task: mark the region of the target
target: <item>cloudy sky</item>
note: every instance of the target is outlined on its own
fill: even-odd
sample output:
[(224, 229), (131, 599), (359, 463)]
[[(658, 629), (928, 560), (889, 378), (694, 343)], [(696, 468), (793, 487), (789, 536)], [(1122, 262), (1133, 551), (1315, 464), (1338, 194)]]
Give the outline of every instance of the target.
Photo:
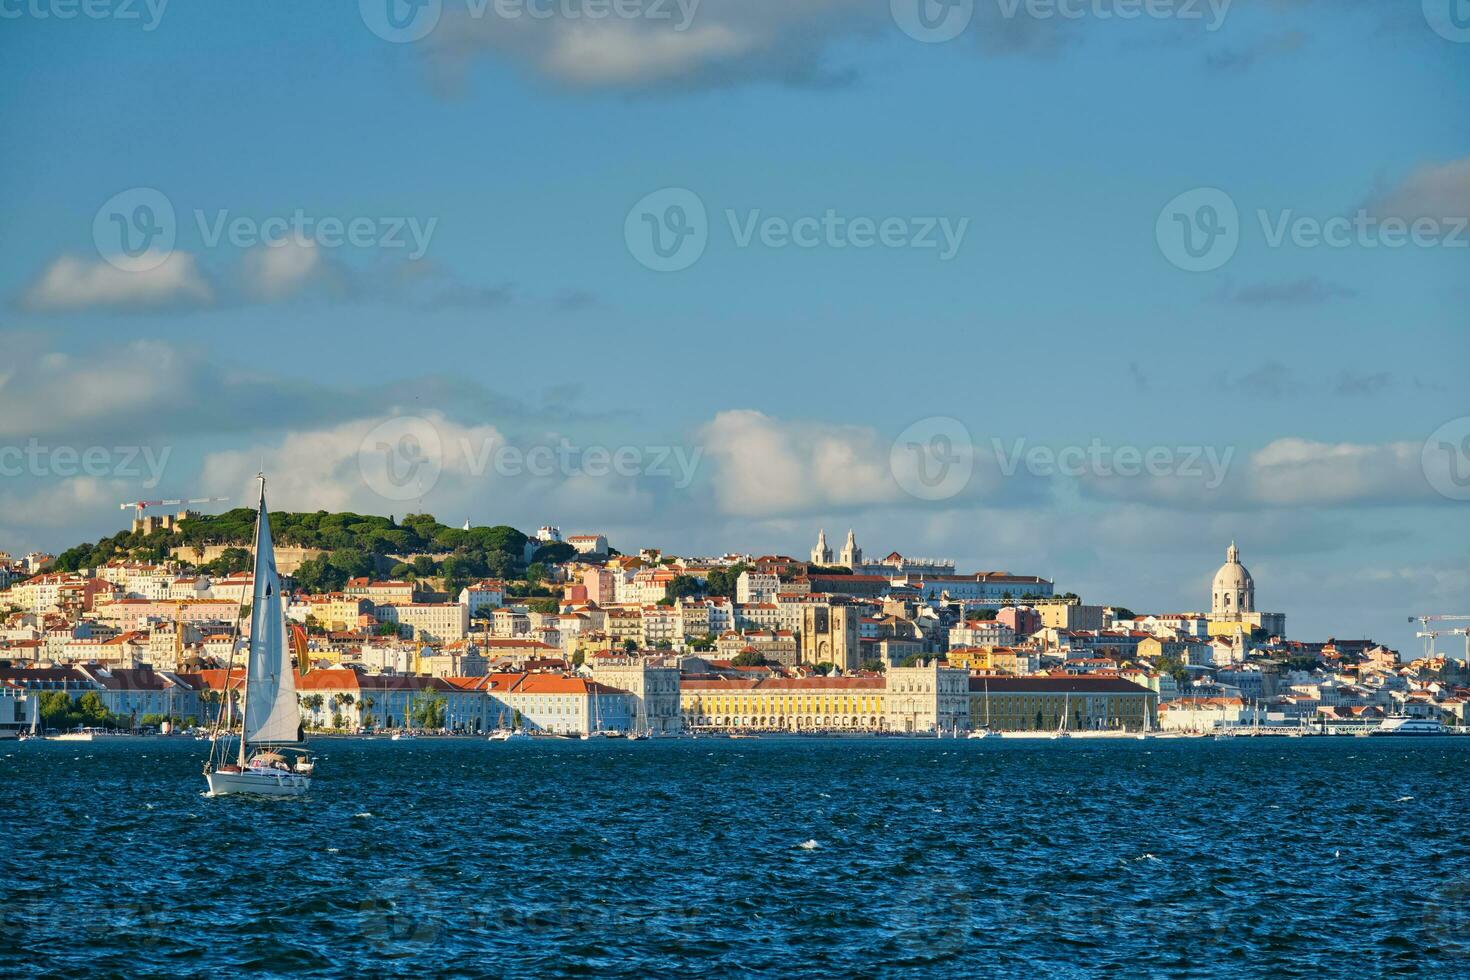
[(247, 496), (250, 476), (264, 464), (279, 508), (436, 513), (441, 519), (606, 532), (619, 548), (806, 553), (821, 526), (836, 547), (850, 525), (866, 550), (955, 557), (963, 567), (1043, 574), (1092, 600), (1160, 611), (1198, 607), (1232, 537), (1256, 577), (1259, 606), (1286, 612), (1296, 637), (1368, 636), (1415, 650), (1409, 614), (1470, 612), (1470, 330), (1470, 136), (1470, 33), (1444, 4), (1348, 0), (953, 0), (629, 0), (594, 8), (576, 0), (362, 0), (361, 4), (99, 2), (87, 14), (39, 0), (0, 23), (0, 174), (0, 550), (58, 549), (122, 527), (119, 502), (163, 496)]

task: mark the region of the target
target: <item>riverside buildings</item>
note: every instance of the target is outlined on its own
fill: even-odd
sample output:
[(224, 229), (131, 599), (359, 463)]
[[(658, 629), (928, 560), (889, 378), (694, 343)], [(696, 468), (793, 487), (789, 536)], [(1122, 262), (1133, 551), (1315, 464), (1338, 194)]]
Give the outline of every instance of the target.
[[(671, 733), (691, 729), (929, 733), (964, 731), (988, 715), (993, 728), (1051, 730), (1065, 714), (1073, 729), (1208, 726), (1262, 716), (1299, 725), (1365, 719), (1401, 712), (1463, 724), (1470, 699), (1470, 677), (1462, 666), (1440, 657), (1403, 664), (1396, 653), (1367, 642), (1287, 640), (1283, 615), (1257, 611), (1254, 581), (1233, 544), (1210, 584), (1209, 613), (1125, 613), (1121, 607), (1055, 595), (1049, 579), (998, 572), (958, 573), (952, 562), (890, 555), (867, 561), (851, 532), (836, 556), (820, 537), (812, 564), (781, 555), (688, 559), (651, 550), (634, 557), (580, 552), (548, 565), (539, 583), (510, 578), (464, 583), (357, 578), (321, 595), (293, 591), (287, 611), (299, 668), (304, 726), (350, 731), (404, 726), (422, 701), (442, 701), (443, 727), (464, 732), (491, 730), (517, 717), (531, 730), (566, 734), (593, 728)], [(224, 698), (236, 613), (251, 584), (248, 573), (214, 577), (186, 562), (113, 562), (95, 568), (27, 575), (0, 592), (0, 678), (19, 701), (46, 690), (97, 695), (115, 716), (203, 720)]]

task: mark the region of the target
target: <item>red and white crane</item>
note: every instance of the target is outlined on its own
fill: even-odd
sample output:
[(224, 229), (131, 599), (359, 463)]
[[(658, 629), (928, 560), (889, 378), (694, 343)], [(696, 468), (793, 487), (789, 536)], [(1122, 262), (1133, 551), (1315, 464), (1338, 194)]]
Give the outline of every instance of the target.
[(147, 500), (128, 502), (119, 505), (122, 510), (134, 509), (136, 518), (142, 519), (146, 508), (161, 506), (176, 506), (224, 502), (229, 501), (228, 497), (206, 498)]

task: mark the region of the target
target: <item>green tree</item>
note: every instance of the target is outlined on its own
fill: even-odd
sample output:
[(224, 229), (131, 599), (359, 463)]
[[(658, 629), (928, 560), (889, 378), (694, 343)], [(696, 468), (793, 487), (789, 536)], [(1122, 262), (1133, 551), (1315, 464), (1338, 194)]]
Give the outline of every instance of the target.
[(1178, 684), (1182, 685), (1186, 683), (1188, 678), (1188, 672), (1183, 662), (1174, 655), (1164, 655), (1157, 658), (1153, 668), (1160, 673), (1171, 676)]
[(433, 692), (426, 692), (415, 698), (410, 714), (415, 725), (422, 729), (444, 729), (447, 707), (447, 700)]
[(699, 594), (703, 588), (699, 580), (692, 576), (680, 574), (666, 585), (665, 598), (672, 602), (680, 598)]
[(923, 658), (917, 654), (912, 654), (903, 658), (899, 665), (900, 667), (909, 668), (916, 667)]
[(765, 659), (759, 652), (752, 650), (748, 650), (738, 653), (731, 661), (732, 665), (739, 667), (748, 667), (763, 666), (765, 663)]
[(252, 567), (252, 559), (249, 551), (240, 547), (226, 547), (216, 559), (204, 566), (205, 570), (212, 575), (219, 576), (225, 576), (246, 571)]
[(710, 572), (706, 578), (705, 589), (707, 595), (714, 596), (720, 596), (731, 598), (735, 597), (737, 584), (740, 574), (747, 570), (747, 566), (741, 562), (727, 568), (718, 568)]
[(886, 664), (880, 659), (870, 659), (862, 662), (861, 669), (870, 672), (881, 673), (886, 671)]
[(575, 548), (564, 542), (551, 542), (541, 546), (532, 555), (532, 562), (543, 564), (559, 564), (572, 559), (578, 554)]

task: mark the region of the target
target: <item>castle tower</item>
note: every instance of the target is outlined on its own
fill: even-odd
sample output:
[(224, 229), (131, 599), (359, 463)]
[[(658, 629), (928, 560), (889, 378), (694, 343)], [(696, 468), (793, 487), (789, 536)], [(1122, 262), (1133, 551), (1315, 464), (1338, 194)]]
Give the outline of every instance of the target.
[(856, 571), (860, 570), (862, 563), (862, 550), (856, 546), (854, 531), (850, 528), (840, 558), (840, 564)]
[(826, 541), (824, 529), (820, 529), (815, 548), (811, 551), (811, 564), (826, 566), (832, 564), (832, 552)]

